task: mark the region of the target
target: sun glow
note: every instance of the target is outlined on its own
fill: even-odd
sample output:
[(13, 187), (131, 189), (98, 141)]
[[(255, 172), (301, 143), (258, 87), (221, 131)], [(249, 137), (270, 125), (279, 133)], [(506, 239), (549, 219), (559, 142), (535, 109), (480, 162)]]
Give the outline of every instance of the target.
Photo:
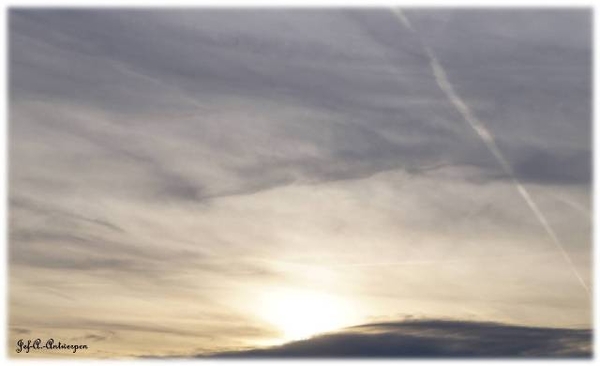
[(305, 339), (317, 334), (338, 329), (352, 324), (351, 310), (349, 304), (337, 297), (319, 292), (306, 290), (280, 290), (268, 294), (262, 300), (261, 306), (263, 319), (280, 329), (286, 341), (293, 340)]

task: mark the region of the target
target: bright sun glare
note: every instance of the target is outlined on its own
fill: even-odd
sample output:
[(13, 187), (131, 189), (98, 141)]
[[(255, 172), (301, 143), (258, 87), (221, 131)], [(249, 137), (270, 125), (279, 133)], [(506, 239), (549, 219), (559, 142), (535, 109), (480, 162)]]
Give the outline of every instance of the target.
[(263, 318), (283, 332), (285, 340), (296, 340), (308, 338), (317, 334), (348, 326), (351, 321), (349, 305), (338, 298), (327, 294), (306, 290), (282, 290), (270, 293), (264, 297), (262, 304)]

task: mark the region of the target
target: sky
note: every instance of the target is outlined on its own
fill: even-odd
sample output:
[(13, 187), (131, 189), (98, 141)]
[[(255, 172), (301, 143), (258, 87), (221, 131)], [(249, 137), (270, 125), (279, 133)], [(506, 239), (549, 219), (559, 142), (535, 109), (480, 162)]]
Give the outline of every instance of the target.
[[(349, 334), (392, 334), (403, 343), (407, 333), (437, 335), (422, 349), (422, 355), (475, 355), (454, 344), (452, 334), (503, 334), (503, 347), (488, 354), (548, 355), (573, 354), (590, 347), (592, 270), (591, 255), (591, 94), (591, 9), (322, 9), (10, 9), (9, 14), (9, 351), (18, 339), (51, 338), (90, 347), (77, 355), (94, 357), (189, 356), (232, 353), (287, 344), (292, 348), (323, 332), (340, 332), (343, 345)], [(391, 345), (376, 337), (366, 341), (363, 355), (390, 355)], [(550, 342), (527, 344), (531, 331)], [(316, 337), (316, 348), (330, 344)], [(49, 358), (57, 352), (36, 353)]]

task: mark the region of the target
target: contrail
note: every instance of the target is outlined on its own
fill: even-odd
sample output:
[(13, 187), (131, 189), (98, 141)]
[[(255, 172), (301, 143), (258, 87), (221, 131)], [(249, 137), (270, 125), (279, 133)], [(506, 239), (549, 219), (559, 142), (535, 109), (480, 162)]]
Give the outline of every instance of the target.
[[(492, 134), (487, 128), (484, 123), (475, 116), (469, 107), (457, 93), (449, 81), (445, 71), (432, 49), (421, 41), (421, 44), (427, 55), (436, 81), (439, 87), (468, 124), (478, 135), (503, 169), (505, 173), (511, 180), (520, 194), (565, 260), (576, 277), (589, 296), (591, 296), (590, 289), (578, 272), (575, 266), (555, 232), (527, 190), (520, 182), (517, 178), (511, 166), (505, 158), (498, 147)], [(420, 40), (415, 30), (407, 18), (400, 9), (393, 8), (392, 12), (401, 23)]]

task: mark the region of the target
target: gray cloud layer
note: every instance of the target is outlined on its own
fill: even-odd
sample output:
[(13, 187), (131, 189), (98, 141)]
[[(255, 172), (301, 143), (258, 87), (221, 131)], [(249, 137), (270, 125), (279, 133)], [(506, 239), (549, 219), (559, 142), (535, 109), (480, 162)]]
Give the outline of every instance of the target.
[[(149, 172), (160, 185), (152, 194), (175, 199), (200, 199), (223, 194), (258, 190), (298, 181), (323, 181), (361, 177), (391, 169), (414, 169), (435, 164), (473, 165), (492, 179), (502, 178), (501, 169), (465, 127), (436, 86), (425, 57), (416, 40), (406, 35), (390, 14), (382, 10), (354, 11), (204, 11), (191, 15), (184, 11), (90, 11), (60, 10), (28, 11), (14, 10), (11, 17), (11, 99), (44, 98), (100, 108), (105, 113), (118, 113), (114, 122), (122, 132), (90, 130), (79, 122), (58, 117), (54, 126), (91, 143), (103, 152)], [(535, 13), (538, 28), (533, 34), (527, 16), (508, 11), (493, 12), (464, 11), (460, 12), (409, 12), (420, 32), (436, 49), (461, 93), (475, 102), (475, 110), (491, 127), (521, 180), (545, 184), (590, 184), (590, 81), (589, 14), (584, 11)], [(168, 111), (176, 113), (166, 126), (144, 121), (144, 127), (183, 141), (182, 151), (191, 160), (204, 153), (197, 146), (219, 146), (221, 165), (231, 158), (225, 172), (239, 181), (232, 189), (217, 188), (204, 177), (165, 168), (169, 161), (158, 161), (143, 143), (122, 134), (143, 122), (125, 122), (132, 112), (151, 115)], [(231, 125), (228, 121), (211, 122), (211, 101), (226, 96), (252, 99), (256, 105), (292, 105), (313, 110), (308, 114), (274, 108), (270, 114), (289, 120), (285, 123), (248, 121)], [(266, 141), (254, 138), (245, 131), (269, 128), (270, 152), (260, 148)], [(353, 37), (337, 32), (336, 27), (361, 32)], [(463, 40), (465, 34), (478, 34), (467, 42), (447, 42), (447, 38)], [(307, 24), (303, 38), (295, 33), (296, 27)], [(494, 104), (478, 107), (477, 102), (485, 98)], [(545, 31), (573, 36), (548, 37)], [(314, 155), (302, 151), (301, 146), (318, 151)], [(265, 118), (264, 111), (257, 110), (255, 117)], [(526, 34), (517, 41), (511, 34)], [(180, 118), (188, 114), (205, 117)]]

